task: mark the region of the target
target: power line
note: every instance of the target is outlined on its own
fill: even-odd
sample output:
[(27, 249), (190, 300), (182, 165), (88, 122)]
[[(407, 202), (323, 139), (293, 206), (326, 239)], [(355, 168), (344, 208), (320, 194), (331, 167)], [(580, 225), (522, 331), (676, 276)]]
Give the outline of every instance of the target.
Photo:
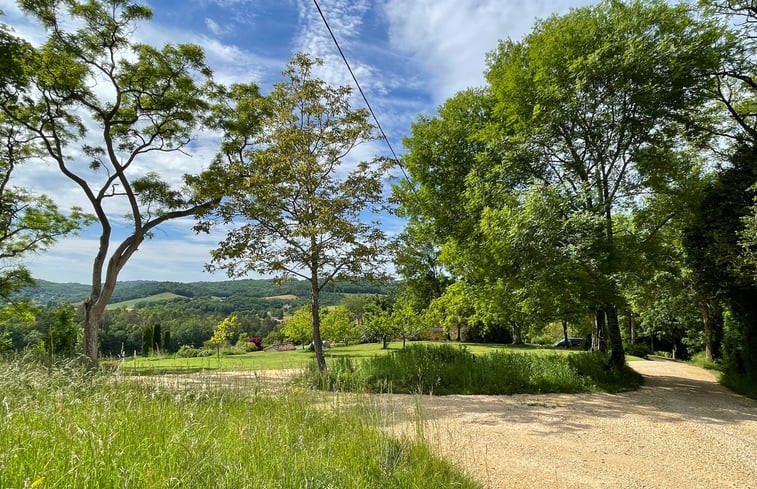
[(396, 164), (400, 169), (405, 179), (410, 185), (411, 190), (417, 195), (415, 188), (404, 167), (395, 152), (375, 113), (353, 71), (332, 30), (317, 0), (313, 0), (314, 3), (340, 55), (343, 60), (369, 111), (374, 120), (379, 131), (382, 137), (385, 141), (391, 153)]

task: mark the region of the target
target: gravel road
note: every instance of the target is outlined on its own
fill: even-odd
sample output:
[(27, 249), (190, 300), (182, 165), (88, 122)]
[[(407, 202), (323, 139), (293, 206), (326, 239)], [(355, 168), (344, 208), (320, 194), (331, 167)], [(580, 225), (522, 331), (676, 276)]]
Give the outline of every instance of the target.
[[(629, 363), (645, 377), (645, 385), (638, 391), (616, 394), (412, 397), (399, 395), (387, 396), (383, 405), (388, 427), (400, 435), (422, 433), (437, 453), (445, 457), (488, 488), (565, 488), (640, 488), (685, 489), (716, 488), (757, 489), (757, 401), (734, 394), (716, 383), (713, 375), (706, 370), (673, 361), (656, 360)], [(413, 420), (419, 411), (425, 421), (421, 426)]]

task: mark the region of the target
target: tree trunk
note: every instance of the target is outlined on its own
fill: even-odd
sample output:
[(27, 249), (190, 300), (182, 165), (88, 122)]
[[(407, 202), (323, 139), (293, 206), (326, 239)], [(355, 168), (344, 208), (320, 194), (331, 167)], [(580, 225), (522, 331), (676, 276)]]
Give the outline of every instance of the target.
[(592, 345), (591, 347), (592, 351), (605, 351), (606, 349), (605, 339), (606, 321), (605, 311), (602, 309), (598, 309), (595, 314), (594, 327), (595, 325), (594, 332), (592, 339)]
[(709, 306), (705, 300), (701, 300), (699, 304), (700, 312), (702, 318), (705, 347), (705, 359), (710, 362), (713, 361), (713, 349), (714, 337), (712, 324), (709, 311)]
[(317, 363), (320, 373), (327, 373), (327, 368), (323, 351), (320, 329), (319, 298), (320, 291), (319, 287), (317, 271), (313, 271), (311, 278), (311, 301), (312, 323), (313, 344)]
[(563, 319), (562, 321), (561, 319), (563, 330), (564, 339), (566, 347), (570, 347), (571, 346), (569, 341), (567, 325), (568, 327), (568, 325), (567, 321)]
[(617, 371), (622, 369), (625, 364), (625, 356), (623, 346), (622, 337), (620, 331), (617, 309), (614, 305), (606, 304), (604, 307), (607, 320), (606, 326), (611, 350), (611, 355), (609, 365), (612, 369)]
[(629, 310), (629, 320), (628, 318), (629, 326), (629, 340), (630, 344), (634, 344), (635, 342), (635, 317), (633, 311)]
[(457, 341), (460, 342), (461, 342), (461, 326), (459, 323), (457, 326)]
[(511, 325), (512, 329), (513, 338), (512, 345), (522, 345), (523, 341), (521, 331), (521, 327), (519, 323), (514, 320)]

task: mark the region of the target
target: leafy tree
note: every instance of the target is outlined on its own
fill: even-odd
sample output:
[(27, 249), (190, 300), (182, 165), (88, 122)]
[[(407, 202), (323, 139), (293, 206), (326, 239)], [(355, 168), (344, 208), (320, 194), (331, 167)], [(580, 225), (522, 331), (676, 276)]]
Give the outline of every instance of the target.
[(171, 349), (171, 337), (170, 330), (166, 328), (163, 332), (161, 346), (162, 344), (162, 347), (166, 353), (170, 353)]
[(403, 280), (403, 286), (409, 294), (414, 295), (413, 300), (422, 308), (426, 308), (435, 299), (441, 296), (450, 281), (443, 271), (439, 258), (441, 250), (434, 242), (433, 234), (428, 221), (422, 223), (416, 219), (411, 219), (406, 225), (404, 231), (392, 242), (393, 260), (397, 273)]
[(744, 218), (750, 214), (750, 207), (755, 200), (757, 177), (757, 149), (751, 145), (739, 145), (731, 158), (731, 167), (723, 170), (709, 180), (695, 218), (687, 230), (684, 243), (689, 261), (698, 281), (708, 295), (716, 298), (724, 307), (724, 319), (728, 318), (723, 350), (727, 376), (744, 377), (753, 383), (757, 377), (757, 283), (754, 278), (756, 266), (744, 257), (744, 250), (739, 236), (743, 234)]
[(47, 353), (53, 358), (57, 355), (69, 357), (73, 356), (76, 351), (76, 347), (79, 331), (79, 325), (77, 324), (75, 311), (73, 307), (69, 305), (65, 305), (59, 307), (54, 310), (52, 320), (47, 329), (45, 336), (45, 345)]
[[(309, 281), (312, 318), (312, 333), (319, 369), (326, 369), (321, 343), (320, 318), (320, 294), (326, 286), (336, 280), (374, 278), (382, 275), (384, 235), (376, 223), (365, 223), (362, 217), (382, 204), (382, 165), (361, 162), (349, 171), (341, 168), (354, 147), (373, 139), (373, 130), (365, 110), (354, 110), (349, 107), (350, 88), (332, 87), (313, 76), (313, 69), (321, 62), (300, 54), (294, 57), (283, 72), (284, 81), (278, 82), (267, 99), (261, 120), (262, 134), (245, 134), (243, 150), (225, 155), (231, 162), (235, 177), (231, 195), (217, 215), (225, 224), (240, 223), (212, 253), (211, 269), (222, 268), (231, 276), (242, 276), (250, 271), (278, 274), (281, 278), (298, 277)], [(239, 110), (240, 118), (250, 117), (245, 110)]]
[(292, 317), (286, 320), (283, 325), (282, 331), (284, 335), (294, 341), (304, 345), (312, 339), (312, 321), (311, 306), (307, 305), (300, 308), (294, 313)]
[(363, 324), (366, 332), (365, 337), (374, 339), (378, 337), (381, 341), (383, 350), (388, 347), (388, 342), (397, 335), (397, 327), (391, 316), (391, 310), (387, 307), (382, 307), (381, 301), (376, 301), (367, 305), (365, 309)]
[[(470, 174), (483, 167), (482, 157), (488, 146), (477, 137), (478, 132), (484, 129), (490, 120), (493, 98), (487, 89), (470, 89), (457, 94), (440, 106), (437, 117), (422, 116), (412, 126), (412, 135), (403, 141), (408, 151), (403, 159), (410, 176), (410, 181), (404, 180), (394, 187), (395, 197), (400, 204), (400, 211), (402, 215), (414, 218), (403, 239), (409, 243), (423, 241), (425, 254), (434, 253), (432, 245), (439, 245), (451, 237), (464, 238), (472, 232), (477, 216), (467, 207), (466, 192), (466, 180)], [(427, 257), (419, 257), (421, 262), (425, 262)], [(424, 240), (418, 240), (425, 234)]]
[(332, 341), (344, 343), (346, 347), (351, 342), (358, 341), (361, 337), (361, 331), (352, 312), (346, 306), (337, 306), (327, 311), (323, 316), (322, 321), (322, 332), (324, 337), (332, 339)]
[[(80, 227), (87, 224), (91, 218), (83, 214), (79, 208), (73, 208), (68, 215), (63, 215), (49, 197), (35, 195), (25, 189), (13, 186), (11, 180), (14, 170), (20, 165), (40, 154), (39, 148), (35, 147), (24, 127), (0, 111), (0, 298), (8, 300), (11, 294), (23, 287), (34, 284), (27, 270), (18, 261), (30, 253), (46, 250), (58, 238), (72, 233)], [(0, 96), (8, 106), (17, 103), (19, 98), (27, 94), (30, 88), (24, 59), (33, 50), (29, 44), (13, 36), (4, 25), (0, 25)]]
[(240, 329), (239, 321), (235, 314), (225, 318), (217, 324), (210, 339), (206, 342), (208, 346), (217, 348), (217, 353), (220, 359), (220, 349), (226, 345), (230, 339), (234, 338), (235, 332)]
[[(714, 22), (695, 18), (686, 5), (671, 6), (661, 1), (609, 2), (573, 10), (565, 16), (554, 16), (540, 22), (522, 42), (504, 41), (490, 57), (487, 76), (496, 100), (494, 111), (497, 122), (486, 138), (503, 159), (488, 175), (489, 194), (496, 193), (501, 180), (511, 178), (514, 188), (535, 183), (554, 186), (574, 211), (601, 219), (601, 227), (581, 245), (593, 251), (589, 267), (594, 287), (597, 318), (605, 323), (611, 349), (611, 365), (618, 370), (625, 361), (617, 311), (624, 306), (620, 279), (625, 264), (633, 262), (623, 241), (629, 237), (617, 217), (632, 213), (645, 202), (644, 197), (688, 174), (691, 162), (678, 156), (692, 128), (709, 122), (704, 119), (713, 79), (707, 75), (717, 69), (723, 56), (723, 29)], [(694, 121), (691, 116), (691, 107), (703, 109)], [(661, 221), (653, 229), (665, 226)]]
[(406, 294), (401, 294), (393, 305), (390, 318), (397, 336), (401, 337), (403, 344), (403, 348), (405, 348), (407, 339), (415, 340), (429, 329), (429, 324), (426, 318), (417, 308), (410, 296)]
[[(185, 175), (182, 183), (172, 176), (162, 176), (153, 170), (145, 171), (163, 154), (187, 151), (192, 132), (202, 121), (211, 104), (209, 98), (215, 91), (208, 88), (211, 73), (205, 64), (202, 48), (194, 45), (167, 45), (160, 49), (132, 42), (130, 38), (138, 22), (147, 20), (152, 16), (149, 8), (124, 0), (54, 0), (42, 2), (22, 0), (22, 10), (48, 30), (48, 38), (39, 48), (27, 47), (21, 60), (31, 90), (16, 97), (3, 98), (0, 105), (3, 121), (23, 130), (24, 140), (32, 144), (80, 190), (91, 206), (101, 229), (98, 249), (93, 261), (91, 292), (85, 303), (84, 353), (95, 363), (98, 355), (98, 328), (122, 268), (156, 227), (167, 221), (193, 215), (216, 204), (219, 199), (213, 192), (224, 186), (213, 184), (213, 175), (224, 176), (225, 172), (207, 173), (202, 177)], [(113, 231), (115, 223), (125, 212), (130, 214), (130, 229), (120, 243)], [(89, 165), (82, 164), (83, 157), (89, 160)]]

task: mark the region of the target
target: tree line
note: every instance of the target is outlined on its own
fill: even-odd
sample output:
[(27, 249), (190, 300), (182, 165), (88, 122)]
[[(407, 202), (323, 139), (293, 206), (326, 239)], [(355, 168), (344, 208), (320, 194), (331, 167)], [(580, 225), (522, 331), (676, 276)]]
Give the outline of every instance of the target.
[(710, 2), (671, 4), (661, 1), (606, 1), (540, 20), (523, 40), (503, 40), (487, 57), (485, 86), (460, 92), (441, 105), (435, 117), (420, 116), (405, 141), (405, 160), (411, 179), (396, 186), (403, 214), (410, 220), (400, 240), (400, 271), (413, 287), (416, 310), (442, 310), (442, 321), (488, 326), (507, 325), (517, 343), (527, 331), (555, 322), (580, 329), (590, 323), (594, 349), (608, 348), (615, 369), (623, 363), (625, 346), (643, 338), (700, 351), (724, 361), (727, 377), (757, 380), (757, 285), (755, 281), (755, 139), (754, 22), (757, 11), (750, 2)]

